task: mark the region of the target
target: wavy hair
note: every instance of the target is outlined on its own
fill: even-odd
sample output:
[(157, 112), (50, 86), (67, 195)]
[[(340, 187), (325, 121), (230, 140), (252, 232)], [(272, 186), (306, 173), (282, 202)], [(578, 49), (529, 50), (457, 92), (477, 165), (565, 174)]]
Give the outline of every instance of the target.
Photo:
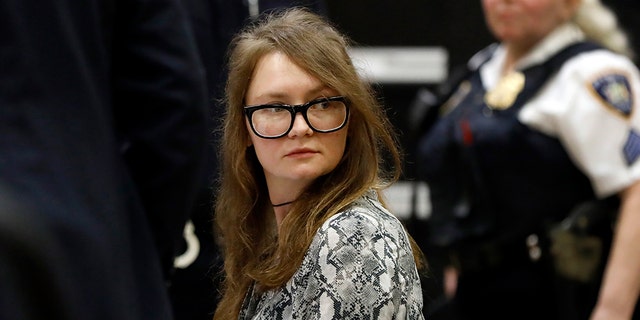
[[(267, 290), (283, 286), (299, 267), (315, 233), (324, 222), (371, 189), (378, 191), (399, 179), (402, 163), (397, 138), (389, 121), (372, 88), (360, 78), (348, 54), (349, 40), (325, 19), (303, 8), (293, 8), (264, 14), (251, 23), (235, 36), (231, 44), (228, 59), (229, 70), (225, 93), (226, 113), (224, 117), (221, 150), (222, 168), (215, 210), (215, 220), (223, 251), (225, 273), (222, 298), (218, 306), (214, 319), (226, 319), (237, 318), (243, 300), (251, 284), (255, 282), (257, 290)], [(244, 100), (255, 67), (260, 58), (271, 52), (283, 52), (297, 65), (340, 94), (347, 97), (350, 111), (346, 150), (339, 164), (332, 172), (315, 180), (297, 199), (277, 232), (273, 210), (270, 204), (264, 174), (249, 139), (243, 112)], [(424, 265), (422, 255), (415, 242), (411, 240), (417, 264), (421, 269)]]
[(636, 56), (629, 43), (628, 36), (620, 27), (616, 16), (613, 11), (601, 3), (600, 0), (582, 0), (582, 2), (573, 18), (573, 22), (584, 32), (587, 38), (601, 45), (610, 50), (624, 55), (632, 59)]

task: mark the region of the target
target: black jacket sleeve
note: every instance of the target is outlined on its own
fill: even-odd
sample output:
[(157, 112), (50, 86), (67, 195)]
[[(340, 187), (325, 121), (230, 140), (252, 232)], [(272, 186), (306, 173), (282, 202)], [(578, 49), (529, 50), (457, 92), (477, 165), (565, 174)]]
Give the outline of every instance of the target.
[(155, 238), (166, 275), (172, 267), (174, 255), (200, 179), (205, 178), (202, 169), (207, 136), (207, 101), (203, 67), (198, 57), (194, 38), (186, 22), (185, 13), (173, 0), (143, 0), (135, 2), (122, 2), (122, 7), (133, 8), (123, 12), (116, 11), (116, 21), (126, 21), (115, 28), (113, 70), (115, 119), (122, 144), (122, 150), (140, 196)]

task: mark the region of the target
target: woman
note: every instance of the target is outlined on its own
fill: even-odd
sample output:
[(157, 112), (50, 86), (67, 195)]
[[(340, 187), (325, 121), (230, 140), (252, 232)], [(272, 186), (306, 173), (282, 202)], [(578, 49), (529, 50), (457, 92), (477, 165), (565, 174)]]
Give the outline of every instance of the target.
[[(421, 319), (422, 297), (417, 265), (421, 265), (419, 251), (398, 220), (388, 212), (379, 199), (381, 189), (398, 177), (400, 165), (399, 153), (388, 121), (369, 88), (358, 76), (347, 53), (347, 40), (320, 17), (303, 9), (291, 9), (276, 14), (266, 15), (237, 35), (231, 46), (226, 96), (227, 108), (222, 146), (223, 168), (215, 218), (218, 226), (225, 258), (225, 280), (222, 297), (214, 319)], [(388, 174), (384, 168), (393, 168)]]
[[(606, 237), (584, 239), (558, 229), (547, 238), (548, 230), (573, 213), (589, 220), (601, 205), (621, 201), (615, 238), (593, 319), (628, 319), (632, 314), (640, 285), (640, 252), (632, 247), (640, 242), (640, 214), (640, 152), (640, 118), (634, 110), (640, 87), (638, 72), (628, 57), (630, 53), (624, 35), (617, 29), (615, 16), (595, 0), (482, 0), (487, 26), (499, 42), (478, 53), (469, 62), (467, 75), (441, 109), (441, 115), (420, 142), (423, 175), (430, 187), (433, 207), (434, 234), (452, 253), (452, 265), (460, 277), (447, 276), (455, 290), (450, 291), (462, 319), (468, 319), (486, 313), (496, 318), (539, 319), (586, 319), (592, 311), (597, 299), (600, 281), (598, 274), (599, 255), (606, 256)], [(573, 244), (586, 250), (569, 258), (568, 266), (561, 261), (572, 252), (561, 248), (577, 238)], [(568, 269), (581, 262), (578, 272)], [(578, 212), (579, 208), (589, 208), (589, 214)], [(608, 223), (598, 223), (597, 227), (607, 227)]]

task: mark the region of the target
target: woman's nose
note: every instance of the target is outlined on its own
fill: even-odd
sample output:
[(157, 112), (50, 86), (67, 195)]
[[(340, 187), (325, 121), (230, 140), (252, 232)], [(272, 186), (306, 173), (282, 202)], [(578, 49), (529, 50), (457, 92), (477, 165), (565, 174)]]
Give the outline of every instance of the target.
[(313, 131), (304, 118), (304, 117), (301, 113), (297, 113), (294, 118), (293, 126), (289, 134), (290, 137), (298, 136), (309, 135), (313, 133)]

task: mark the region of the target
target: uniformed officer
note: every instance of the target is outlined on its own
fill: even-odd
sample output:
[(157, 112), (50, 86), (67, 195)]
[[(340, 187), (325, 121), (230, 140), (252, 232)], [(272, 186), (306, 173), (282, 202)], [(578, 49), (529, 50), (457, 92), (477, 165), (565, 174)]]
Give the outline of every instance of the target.
[[(640, 285), (640, 251), (633, 249), (640, 237), (634, 230), (640, 227), (640, 142), (640, 116), (634, 110), (640, 87), (638, 70), (627, 56), (630, 50), (616, 24), (597, 24), (604, 13), (615, 22), (612, 13), (595, 0), (482, 0), (489, 29), (500, 42), (481, 51), (469, 61), (467, 74), (440, 110), (440, 116), (419, 142), (422, 176), (429, 184), (433, 209), (432, 241), (450, 250), (452, 265), (459, 276), (454, 301), (463, 320), (485, 315), (500, 319), (586, 319), (595, 306), (594, 319), (626, 319), (632, 314)], [(616, 207), (621, 199), (615, 239), (599, 299), (596, 303), (604, 261), (608, 254), (607, 228), (596, 237), (590, 235), (589, 225), (610, 226), (613, 220), (606, 212)], [(565, 261), (584, 263), (577, 273)]]

